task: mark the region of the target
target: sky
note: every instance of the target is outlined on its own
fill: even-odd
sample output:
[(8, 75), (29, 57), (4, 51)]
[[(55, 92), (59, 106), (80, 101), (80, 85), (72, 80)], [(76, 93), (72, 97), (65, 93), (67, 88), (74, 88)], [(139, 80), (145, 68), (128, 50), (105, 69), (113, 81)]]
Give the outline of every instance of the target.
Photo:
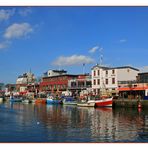
[[(99, 58), (102, 57), (102, 65), (113, 67), (124, 66), (131, 66), (139, 69), (143, 72), (148, 72), (147, 55), (148, 57), (148, 7), (99, 7), (76, 7), (72, 6), (64, 7), (52, 7), (54, 6), (46, 7), (15, 7), (1, 6), (0, 9), (0, 82), (7, 83), (15, 83), (18, 76), (26, 72), (32, 71), (36, 77), (42, 76), (44, 72), (50, 69), (64, 69), (70, 74), (82, 74), (85, 69), (86, 74), (91, 72), (91, 68), (99, 62)], [(84, 63), (86, 67), (83, 67)]]

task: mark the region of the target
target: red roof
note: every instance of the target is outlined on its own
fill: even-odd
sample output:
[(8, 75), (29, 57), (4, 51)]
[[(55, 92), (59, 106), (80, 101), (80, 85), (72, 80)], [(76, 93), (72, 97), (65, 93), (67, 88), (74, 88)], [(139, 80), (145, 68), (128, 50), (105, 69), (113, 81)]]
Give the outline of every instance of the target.
[(133, 91), (144, 90), (148, 89), (148, 85), (146, 88), (146, 86), (144, 87), (134, 87), (130, 88), (128, 87), (118, 88), (119, 91)]

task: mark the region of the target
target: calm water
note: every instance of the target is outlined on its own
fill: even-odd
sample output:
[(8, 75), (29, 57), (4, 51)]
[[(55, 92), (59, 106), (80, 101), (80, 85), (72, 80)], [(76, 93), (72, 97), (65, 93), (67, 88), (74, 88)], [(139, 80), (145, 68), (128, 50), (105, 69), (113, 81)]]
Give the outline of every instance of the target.
[(38, 104), (40, 105), (28, 104), (23, 104), (15, 103), (13, 104), (7, 103), (3, 104), (0, 104), (0, 142), (148, 142), (148, 110), (134, 110), (130, 108), (128, 109), (101, 109), (89, 108), (73, 106), (66, 106), (58, 105), (60, 106), (52, 105), (46, 105)]

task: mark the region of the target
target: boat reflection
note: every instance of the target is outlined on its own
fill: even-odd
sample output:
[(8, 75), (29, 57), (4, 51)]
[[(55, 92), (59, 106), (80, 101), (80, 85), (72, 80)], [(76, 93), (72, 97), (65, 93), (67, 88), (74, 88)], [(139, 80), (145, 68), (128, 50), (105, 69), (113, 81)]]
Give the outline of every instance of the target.
[(121, 108), (117, 109), (107, 108), (96, 108), (82, 107), (63, 105), (56, 105), (34, 104), (30, 104), (15, 103), (11, 104), (7, 104), (3, 105), (9, 110), (8, 114), (4, 114), (8, 119), (9, 113), (11, 117), (10, 121), (15, 120), (10, 124), (14, 123), (16, 124), (17, 130), (23, 131), (30, 128), (30, 134), (34, 139), (37, 133), (42, 133), (40, 139), (40, 140), (48, 142), (135, 142), (133, 141), (139, 142), (144, 141), (144, 142), (148, 141), (148, 111), (141, 110), (141, 112), (135, 109), (135, 110), (130, 108), (128, 109)]

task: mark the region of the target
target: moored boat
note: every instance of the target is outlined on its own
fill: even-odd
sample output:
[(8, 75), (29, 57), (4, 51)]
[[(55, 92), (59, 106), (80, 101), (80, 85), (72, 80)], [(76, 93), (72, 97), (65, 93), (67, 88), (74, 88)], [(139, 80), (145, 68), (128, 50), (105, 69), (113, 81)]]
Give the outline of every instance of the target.
[(48, 104), (62, 104), (62, 100), (59, 100), (48, 98), (46, 100), (47, 105)]
[(27, 99), (23, 100), (22, 99), (22, 103), (26, 103), (27, 104), (31, 102)]
[(4, 102), (3, 101), (3, 98), (0, 98), (0, 103)]
[(63, 102), (64, 105), (77, 105), (77, 101), (72, 97), (64, 97)]
[(36, 104), (41, 103), (42, 104), (46, 104), (46, 99), (41, 99), (39, 98), (35, 100), (35, 102)]
[(13, 102), (22, 102), (22, 98), (10, 98), (10, 102), (12, 103)]
[(103, 98), (99, 100), (96, 100), (95, 103), (95, 107), (112, 107), (113, 97), (109, 97), (111, 98)]
[(95, 105), (95, 100), (90, 100), (86, 102), (83, 102), (77, 103), (77, 106), (86, 107), (94, 107)]

